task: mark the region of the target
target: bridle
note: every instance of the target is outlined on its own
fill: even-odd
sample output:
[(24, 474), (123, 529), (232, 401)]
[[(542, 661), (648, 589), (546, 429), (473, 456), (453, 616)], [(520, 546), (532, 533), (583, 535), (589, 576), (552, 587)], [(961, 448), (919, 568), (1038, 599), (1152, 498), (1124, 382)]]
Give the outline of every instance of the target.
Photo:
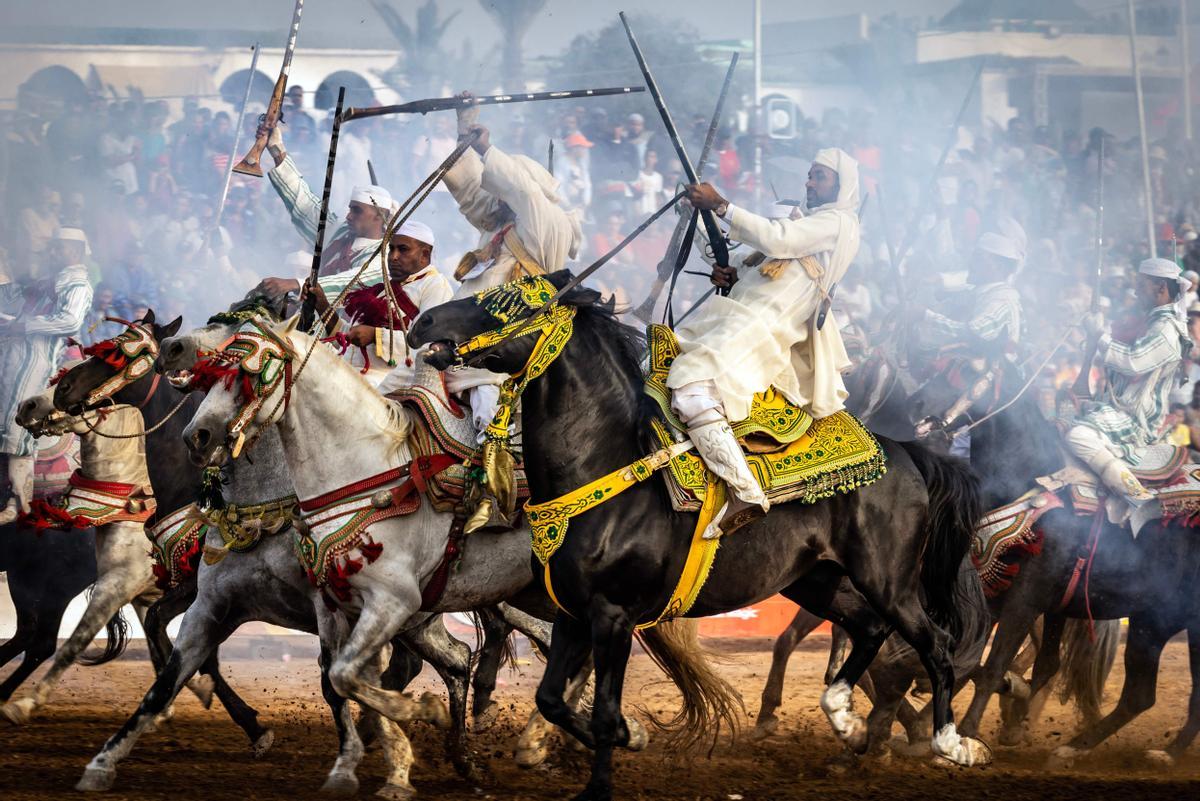
[[(197, 361), (192, 370), (191, 388), (206, 391), (221, 381), (228, 390), (240, 379), (243, 404), (227, 426), (227, 442), (232, 439), (231, 457), (237, 459), (246, 447), (254, 444), (280, 411), (286, 414), (292, 392), (294, 351), (288, 342), (256, 320), (250, 320), (251, 330), (238, 330), (213, 352)], [(271, 419), (262, 423), (251, 437), (247, 439), (247, 428), (282, 382), (284, 395), (271, 414)]]
[[(121, 323), (127, 326), (126, 330), (117, 336), (83, 348), (83, 354), (103, 361), (117, 371), (115, 375), (100, 384), (87, 395), (83, 402), (86, 407), (94, 407), (103, 402), (112, 400), (113, 396), (152, 372), (154, 363), (159, 356), (159, 344), (153, 334), (153, 330), (143, 321), (130, 322), (117, 317), (104, 317), (106, 321)], [(160, 382), (160, 376), (155, 372), (150, 388), (136, 408), (143, 409), (156, 393)]]

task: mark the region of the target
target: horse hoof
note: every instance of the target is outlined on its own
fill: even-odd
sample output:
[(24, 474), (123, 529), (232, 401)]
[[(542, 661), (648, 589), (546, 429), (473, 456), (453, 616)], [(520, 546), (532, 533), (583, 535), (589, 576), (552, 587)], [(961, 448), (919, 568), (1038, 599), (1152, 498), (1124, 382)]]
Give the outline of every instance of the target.
[(112, 769), (91, 768), (89, 767), (75, 786), (76, 790), (82, 792), (104, 792), (110, 790), (115, 782), (116, 770)]
[(387, 784), (376, 791), (375, 795), (381, 798), (388, 799), (391, 801), (406, 801), (415, 797), (417, 793), (415, 789), (410, 785)]
[(348, 796), (357, 794), (359, 786), (357, 778), (351, 773), (335, 773), (328, 776), (321, 788), (321, 792), (329, 795)]
[(1175, 758), (1169, 753), (1162, 750), (1153, 749), (1145, 751), (1145, 756), (1147, 760), (1155, 765), (1165, 767), (1173, 767), (1176, 762)]
[(777, 731), (779, 723), (778, 718), (772, 716), (768, 718), (759, 720), (750, 735), (752, 741), (761, 741), (769, 738), (775, 735)]
[(441, 729), (450, 729), (452, 725), (452, 720), (447, 706), (442, 698), (432, 693), (426, 692), (420, 698), (419, 703), (421, 715), (420, 719), (424, 720)]
[(211, 708), (213, 697), (215, 684), (211, 676), (205, 675), (198, 675), (189, 680), (187, 684), (188, 688), (197, 698), (205, 709)]
[(498, 720), (500, 708), (499, 703), (491, 700), (484, 709), (474, 714), (472, 728), (474, 733), (478, 734), (489, 730)]
[(845, 682), (839, 681), (829, 686), (820, 698), (820, 706), (825, 713), (837, 737), (852, 751), (857, 754), (865, 753), (868, 743), (868, 729), (865, 719), (853, 710), (853, 688)]
[(947, 724), (931, 742), (933, 753), (946, 762), (965, 767), (990, 765), (993, 760), (990, 748), (980, 740), (960, 735), (952, 724)]
[(921, 758), (930, 755), (932, 746), (929, 739), (910, 740), (899, 736), (892, 738), (887, 745), (890, 751), (901, 756), (909, 758)]
[(1002, 728), (997, 739), (998, 745), (1006, 747), (1017, 747), (1029, 744), (1032, 738), (1029, 732), (1022, 726)]
[(535, 745), (520, 746), (514, 753), (514, 760), (519, 767), (524, 768), (532, 768), (542, 764), (548, 757), (549, 753), (549, 749), (544, 741)]
[(1047, 759), (1046, 768), (1053, 770), (1059, 770), (1071, 768), (1074, 764), (1077, 758), (1085, 752), (1070, 746), (1061, 746), (1055, 749)]
[(17, 726), (26, 724), (31, 720), (33, 713), (36, 708), (36, 703), (34, 699), (30, 697), (25, 697), (6, 703), (0, 710), (0, 714), (11, 724)]
[(274, 734), (272, 729), (267, 729), (252, 745), (252, 753), (255, 758), (261, 758), (269, 751), (273, 744), (274, 740)]
[(641, 722), (632, 718), (626, 718), (626, 723), (629, 733), (629, 739), (625, 749), (630, 751), (637, 752), (644, 750), (647, 746), (649, 742), (649, 735), (647, 730)]

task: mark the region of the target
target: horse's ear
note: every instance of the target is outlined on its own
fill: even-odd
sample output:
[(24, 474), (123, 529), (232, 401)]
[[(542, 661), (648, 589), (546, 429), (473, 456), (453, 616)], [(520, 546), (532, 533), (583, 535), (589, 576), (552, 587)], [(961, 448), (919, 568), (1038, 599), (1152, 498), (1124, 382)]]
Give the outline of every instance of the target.
[(161, 341), (177, 334), (182, 324), (182, 316), (178, 316), (172, 321), (165, 326), (161, 326), (154, 325), (153, 329), (157, 340)]
[(561, 269), (547, 274), (543, 277), (556, 287), (560, 291), (573, 277), (572, 272), (568, 269)]
[(281, 337), (286, 338), (299, 327), (300, 317), (300, 312), (292, 316), (276, 327), (276, 331)]
[(155, 315), (152, 309), (148, 309), (141, 322), (148, 325), (153, 325), (155, 322)]

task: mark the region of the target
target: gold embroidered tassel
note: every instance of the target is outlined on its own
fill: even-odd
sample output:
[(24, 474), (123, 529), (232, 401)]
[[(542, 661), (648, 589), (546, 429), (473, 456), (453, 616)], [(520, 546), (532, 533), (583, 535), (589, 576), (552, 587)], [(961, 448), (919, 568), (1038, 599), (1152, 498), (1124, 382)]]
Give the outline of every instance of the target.
[(764, 262), (760, 268), (760, 273), (765, 277), (774, 280), (783, 274), (784, 270), (788, 263), (786, 260), (771, 260)]

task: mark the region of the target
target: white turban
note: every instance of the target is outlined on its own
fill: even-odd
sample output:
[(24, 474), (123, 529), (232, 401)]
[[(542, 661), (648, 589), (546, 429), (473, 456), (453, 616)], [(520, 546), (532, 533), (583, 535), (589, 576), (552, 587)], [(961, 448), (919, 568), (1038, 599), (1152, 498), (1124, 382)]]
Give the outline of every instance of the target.
[(413, 220), (408, 220), (394, 233), (396, 235), (409, 237), (420, 242), (427, 244), (432, 248), (435, 244), (435, 238), (432, 229), (424, 223)]
[(356, 202), (376, 207), (382, 210), (391, 211), (394, 205), (393, 197), (385, 188), (373, 185), (354, 186), (349, 202)]
[(1184, 295), (1191, 286), (1191, 281), (1183, 276), (1181, 268), (1176, 262), (1162, 258), (1150, 258), (1141, 262), (1138, 269), (1140, 274), (1162, 279), (1175, 280), (1179, 286), (1179, 296), (1175, 302), (1176, 311), (1182, 317), (1186, 318), (1187, 312), (1185, 304)]
[(812, 163), (827, 167), (835, 171), (839, 177), (839, 194), (835, 201), (810, 210), (836, 209), (853, 213), (857, 216), (859, 205), (858, 162), (839, 148), (826, 148), (818, 151)]
[(53, 239), (58, 240), (79, 242), (83, 244), (85, 255), (91, 255), (91, 251), (87, 236), (82, 229), (75, 227), (59, 227), (54, 232)]
[(1023, 262), (1027, 251), (1027, 235), (1024, 229), (1012, 216), (1003, 215), (996, 222), (997, 230), (1011, 241), (1016, 248), (1020, 255), (1019, 260)]
[(977, 250), (1007, 259), (1019, 264), (1023, 258), (1023, 253), (1009, 237), (996, 233), (989, 232), (981, 235), (978, 240), (976, 246)]

